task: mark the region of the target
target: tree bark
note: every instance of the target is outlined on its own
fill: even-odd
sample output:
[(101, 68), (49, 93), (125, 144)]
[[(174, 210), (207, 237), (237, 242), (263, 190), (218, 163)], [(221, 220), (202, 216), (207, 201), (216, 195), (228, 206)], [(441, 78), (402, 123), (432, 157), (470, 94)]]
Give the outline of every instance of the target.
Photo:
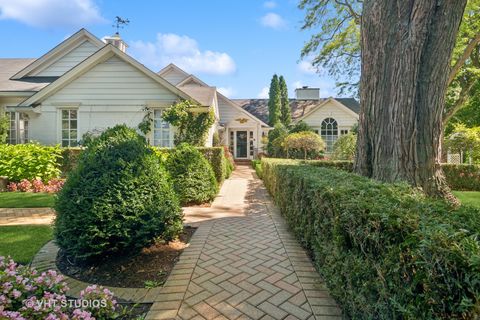
[(357, 173), (385, 182), (405, 181), (416, 187), (421, 187), (426, 194), (455, 200), (446, 184), (444, 176), (437, 159), (439, 155), (442, 127), (442, 116), (451, 57), (459, 27), (467, 0), (364, 0), (361, 29), (362, 60), (360, 90), (361, 109), (355, 169)]

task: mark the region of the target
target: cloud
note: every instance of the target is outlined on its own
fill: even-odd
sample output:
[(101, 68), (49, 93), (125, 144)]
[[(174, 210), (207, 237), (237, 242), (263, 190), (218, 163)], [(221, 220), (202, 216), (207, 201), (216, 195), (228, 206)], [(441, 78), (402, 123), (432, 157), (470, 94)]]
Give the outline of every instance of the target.
[(263, 5), (264, 7), (265, 8), (272, 9), (276, 7), (277, 5), (278, 4), (274, 1), (266, 1), (266, 3), (265, 1)]
[(130, 44), (130, 53), (143, 63), (154, 68), (160, 68), (172, 62), (181, 68), (191, 73), (198, 73), (220, 75), (230, 74), (236, 71), (236, 65), (233, 59), (227, 53), (208, 50), (203, 51), (199, 49), (197, 41), (187, 36), (183, 36), (171, 33), (166, 34), (158, 33), (157, 38), (155, 42), (134, 41)]
[(258, 93), (257, 98), (262, 99), (268, 99), (269, 97), (269, 88), (270, 87), (266, 86), (262, 88), (262, 90)]
[(287, 25), (286, 21), (279, 15), (271, 12), (266, 14), (260, 20), (262, 25), (269, 28), (277, 29), (277, 30), (285, 28)]
[(229, 98), (232, 98), (234, 94), (235, 96), (236, 90), (231, 87), (218, 87), (217, 90), (219, 92), (223, 95)]
[(103, 23), (107, 20), (101, 16), (99, 9), (92, 0), (13, 0), (0, 0), (0, 19), (4, 20), (9, 19), (18, 21), (31, 26), (44, 28), (63, 27), (81, 27), (99, 23)]
[(304, 60), (303, 60), (298, 64), (298, 68), (302, 73), (307, 74), (315, 74), (317, 71), (316, 67), (313, 66), (310, 61)]

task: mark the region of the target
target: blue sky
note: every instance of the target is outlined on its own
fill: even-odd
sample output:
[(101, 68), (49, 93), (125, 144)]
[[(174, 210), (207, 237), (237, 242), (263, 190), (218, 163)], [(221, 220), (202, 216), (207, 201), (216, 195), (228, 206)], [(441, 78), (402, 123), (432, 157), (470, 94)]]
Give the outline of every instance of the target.
[(321, 88), (321, 97), (336, 96), (335, 82), (328, 75), (315, 73), (307, 61), (299, 61), (302, 46), (309, 39), (310, 33), (300, 30), (304, 13), (297, 8), (297, 1), (291, 0), (179, 0), (175, 1), (159, 0), (116, 0), (0, 0), (0, 38), (2, 42), (0, 58), (26, 57), (31, 58), (40, 56), (83, 26), (99, 38), (115, 33), (112, 23), (116, 15), (127, 18), (132, 22), (119, 33), (130, 46), (127, 52), (156, 72), (171, 61), (233, 98), (250, 98), (265, 97), (271, 77), (274, 73), (284, 75), (292, 98), (295, 87), (303, 85)]

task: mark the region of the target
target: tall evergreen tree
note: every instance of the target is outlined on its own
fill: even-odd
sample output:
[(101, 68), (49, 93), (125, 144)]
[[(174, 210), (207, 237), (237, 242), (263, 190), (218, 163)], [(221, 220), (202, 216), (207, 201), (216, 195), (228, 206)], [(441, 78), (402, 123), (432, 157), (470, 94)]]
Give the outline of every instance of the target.
[(280, 88), (278, 76), (274, 74), (271, 81), (269, 93), (268, 109), (269, 113), (269, 125), (274, 126), (280, 121), (281, 111), (281, 101)]
[(289, 127), (291, 123), (291, 111), (289, 103), (288, 92), (288, 90), (286, 82), (283, 76), (279, 76), (279, 82), (281, 101), (281, 112), (280, 121), (287, 127)]

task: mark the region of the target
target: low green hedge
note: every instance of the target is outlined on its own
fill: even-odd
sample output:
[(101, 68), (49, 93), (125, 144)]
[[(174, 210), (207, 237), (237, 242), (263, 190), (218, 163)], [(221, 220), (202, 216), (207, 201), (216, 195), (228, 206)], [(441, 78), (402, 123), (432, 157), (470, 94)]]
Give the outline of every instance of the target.
[(11, 181), (17, 182), (25, 179), (29, 180), (40, 179), (45, 183), (51, 179), (59, 177), (60, 174), (59, 163), (61, 156), (61, 149), (57, 146), (43, 146), (36, 143), (29, 143), (27, 144), (10, 145), (8, 144), (0, 144), (0, 176), (6, 176)]
[(259, 178), (262, 178), (262, 165), (261, 160), (252, 160), (252, 166), (256, 173)]
[(470, 191), (480, 191), (480, 166), (476, 165), (456, 164), (443, 164), (442, 167), (448, 183), (453, 190)]
[(333, 295), (342, 306), (348, 317), (362, 319), (470, 319), (480, 316), (480, 210), (466, 206), (453, 210), (441, 201), (428, 200), (419, 192), (403, 184), (384, 184), (345, 171), (302, 165), (297, 161), (273, 159), (262, 159), (263, 179), (292, 230), (305, 247), (311, 251), (317, 268), (324, 278)]
[[(228, 178), (233, 170), (233, 166), (229, 160), (226, 156), (223, 147), (197, 147), (196, 149), (208, 160), (211, 165), (214, 172), (217, 183), (221, 184), (226, 178)], [(175, 151), (175, 148), (162, 148), (152, 147), (157, 155), (163, 163), (167, 159), (170, 154)]]

